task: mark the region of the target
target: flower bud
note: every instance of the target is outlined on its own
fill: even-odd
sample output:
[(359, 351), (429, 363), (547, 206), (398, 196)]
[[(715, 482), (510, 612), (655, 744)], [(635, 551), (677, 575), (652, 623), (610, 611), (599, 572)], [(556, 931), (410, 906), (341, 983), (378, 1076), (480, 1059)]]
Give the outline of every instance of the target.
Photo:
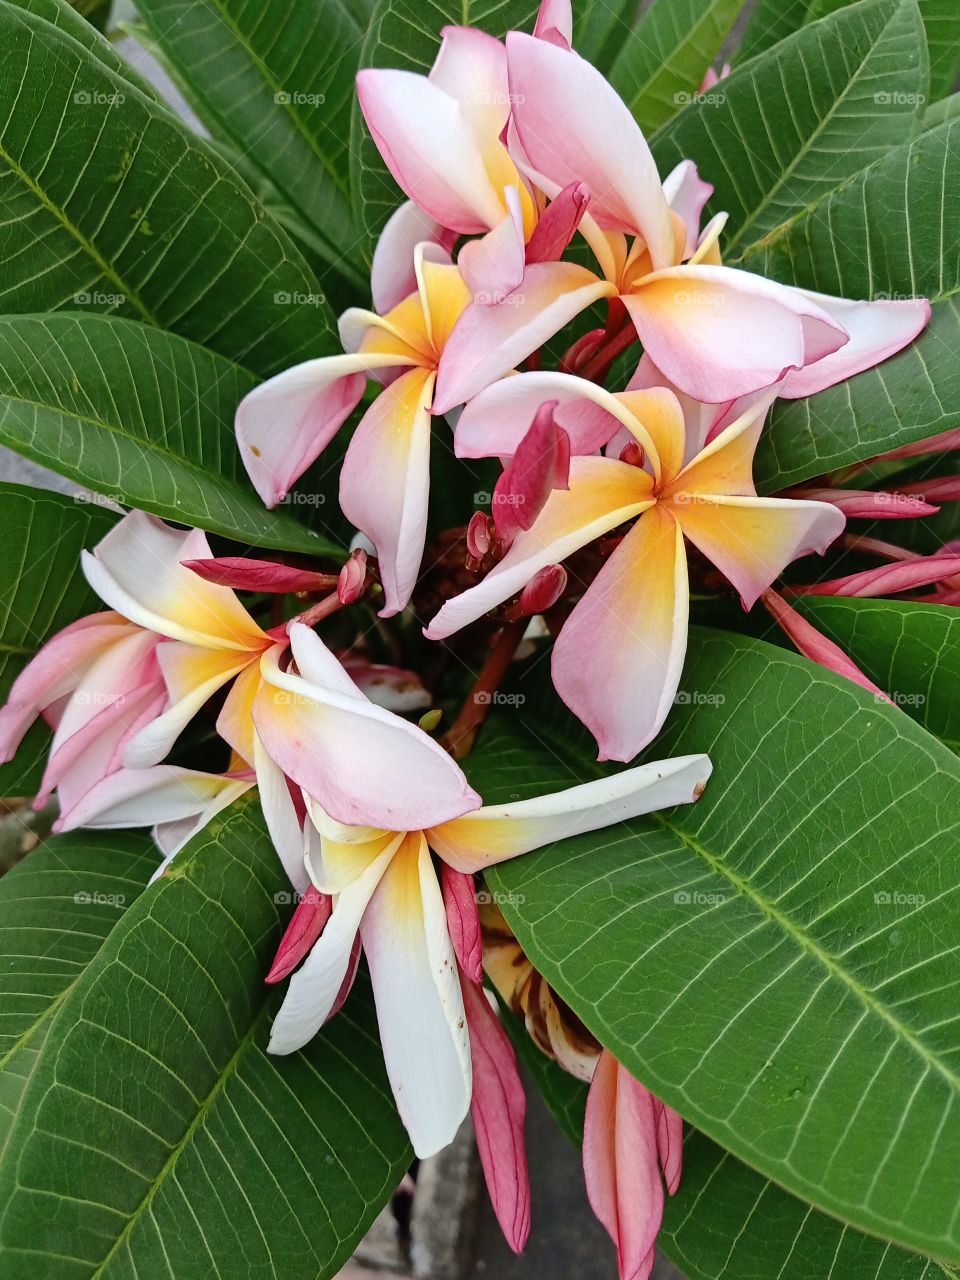
[(341, 605), (348, 605), (354, 603), (362, 595), (366, 580), (367, 552), (361, 548), (353, 551), (340, 572), (337, 588), (337, 596)]
[(468, 554), (470, 558), (478, 562), (482, 560), (489, 550), (492, 543), (492, 523), (490, 517), (483, 512), (478, 511), (472, 517), (467, 528), (466, 535)]
[(562, 565), (554, 564), (543, 567), (525, 586), (520, 596), (519, 607), (521, 616), (530, 616), (544, 612), (559, 600), (565, 591), (567, 583), (567, 572)]

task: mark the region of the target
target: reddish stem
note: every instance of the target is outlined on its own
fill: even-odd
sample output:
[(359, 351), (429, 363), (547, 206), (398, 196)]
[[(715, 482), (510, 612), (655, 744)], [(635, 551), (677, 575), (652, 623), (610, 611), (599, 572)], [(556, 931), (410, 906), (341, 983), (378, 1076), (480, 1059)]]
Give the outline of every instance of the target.
[(493, 702), (493, 697), (507, 672), (528, 624), (528, 618), (506, 624), (498, 635), (470, 692), (452, 726), (441, 741), (454, 759), (461, 759), (468, 755)]

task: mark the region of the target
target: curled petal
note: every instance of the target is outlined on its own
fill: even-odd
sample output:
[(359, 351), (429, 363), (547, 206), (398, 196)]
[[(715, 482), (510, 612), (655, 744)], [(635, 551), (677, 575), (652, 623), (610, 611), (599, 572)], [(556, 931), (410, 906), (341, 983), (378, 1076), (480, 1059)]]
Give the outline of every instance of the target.
[(493, 495), (493, 516), (498, 536), (503, 546), (509, 546), (518, 532), (530, 530), (554, 488), (569, 489), (570, 447), (569, 436), (556, 424), (554, 416), (555, 402), (548, 402), (537, 411), (532, 424), (519, 444), (514, 455), (497, 481)]
[(274, 984), (288, 977), (301, 963), (322, 933), (333, 909), (333, 901), (331, 896), (310, 885), (298, 904), (282, 939), (272, 965), (265, 979), (266, 984)]
[(500, 222), (482, 238), (466, 242), (460, 250), (457, 265), (477, 304), (489, 306), (500, 302), (520, 286), (524, 277), (525, 254), (523, 216), (518, 188), (511, 186), (505, 192), (508, 209)]
[(611, 394), (582, 379), (568, 374), (548, 372), (525, 372), (493, 383), (466, 404), (458, 419), (455, 430), (455, 450), (459, 457), (473, 458), (490, 456), (509, 457), (515, 453), (540, 406), (549, 401), (556, 401), (555, 421), (567, 433), (573, 454), (593, 454), (622, 428), (623, 409)]
[(869, 692), (886, 700), (886, 696), (835, 643), (827, 638), (790, 606), (782, 596), (771, 589), (764, 592), (761, 602), (802, 655), (828, 670), (845, 677)]
[(480, 983), (482, 979), (482, 939), (474, 879), (473, 875), (459, 871), (444, 863), (442, 867), (442, 892), (450, 936), (458, 962), (466, 977), (471, 983)]
[(390, 311), (418, 288), (414, 265), (414, 251), (417, 245), (426, 242), (435, 243), (448, 252), (452, 249), (456, 239), (456, 233), (448, 231), (411, 201), (406, 201), (389, 218), (379, 238), (374, 252), (371, 269), (371, 289), (374, 306), (382, 316)]
[(531, 263), (559, 260), (572, 239), (589, 204), (589, 190), (583, 182), (572, 182), (562, 189), (542, 213), (526, 247), (526, 262)]
[(679, 215), (686, 229), (685, 259), (690, 257), (696, 251), (700, 235), (700, 222), (704, 207), (714, 192), (714, 186), (700, 179), (696, 164), (688, 159), (679, 163), (663, 181), (663, 192), (671, 211)]
[(570, 0), (542, 0), (533, 31), (535, 37), (567, 49), (571, 48), (573, 40), (573, 21)]

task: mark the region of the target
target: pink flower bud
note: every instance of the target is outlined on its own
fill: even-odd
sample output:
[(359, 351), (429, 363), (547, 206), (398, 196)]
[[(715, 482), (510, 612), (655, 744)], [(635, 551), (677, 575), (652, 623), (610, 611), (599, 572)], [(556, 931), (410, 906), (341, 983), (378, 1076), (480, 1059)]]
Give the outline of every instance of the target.
[(244, 557), (221, 557), (182, 561), (183, 565), (206, 581), (235, 589), (268, 593), (284, 593), (329, 590), (336, 580), (334, 576), (268, 561)]
[(340, 572), (337, 587), (337, 596), (341, 605), (348, 605), (354, 603), (362, 594), (366, 583), (367, 561), (367, 553), (362, 549), (354, 550)]
[(519, 597), (520, 616), (532, 616), (546, 611), (560, 599), (567, 587), (567, 571), (559, 563), (543, 567), (527, 584)]
[(635, 441), (630, 441), (624, 447), (619, 455), (619, 460), (630, 465), (638, 467), (642, 467), (644, 462), (644, 452), (642, 447)]
[(493, 527), (490, 517), (483, 512), (476, 512), (468, 524), (466, 535), (468, 554), (473, 560), (482, 561), (489, 550), (493, 539)]

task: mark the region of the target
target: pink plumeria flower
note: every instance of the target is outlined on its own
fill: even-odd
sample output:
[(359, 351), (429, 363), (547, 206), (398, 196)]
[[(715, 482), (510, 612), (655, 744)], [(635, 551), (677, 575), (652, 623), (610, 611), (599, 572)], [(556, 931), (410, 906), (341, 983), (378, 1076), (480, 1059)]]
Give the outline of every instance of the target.
[(653, 1095), (604, 1049), (598, 1057), (588, 1095), (584, 1125), (583, 1162), (587, 1192), (591, 1207), (617, 1247), (619, 1280), (648, 1280), (655, 1258), (655, 1243), (663, 1215), (664, 1185), (671, 1196), (678, 1189), (682, 1168), (682, 1121), (679, 1115)]
[[(478, 799), (459, 801), (459, 812), (449, 813), (449, 798), (459, 793), (473, 796), (454, 761), (448, 756), (422, 769), (408, 796), (395, 799), (413, 809), (448, 814), (442, 821), (400, 827), (348, 826), (334, 820), (307, 787), (304, 793), (316, 833), (307, 853), (307, 868), (316, 887), (336, 900), (321, 936), (293, 979), (271, 1031), (270, 1052), (287, 1054), (305, 1045), (325, 1023), (347, 978), (358, 935), (368, 960), (388, 1074), (401, 1115), (418, 1156), (430, 1155), (451, 1141), (471, 1102), (471, 1055), (455, 951), (431, 850), (455, 870), (470, 873), (577, 833), (598, 829), (652, 810), (697, 799), (711, 772), (707, 757), (693, 756), (652, 764), (552, 795), (517, 803), (477, 808)], [(368, 812), (390, 800), (371, 794)], [(407, 748), (385, 740), (386, 750)]]
[[(718, 242), (726, 216), (720, 213), (700, 233), (699, 216), (708, 189), (691, 168), (667, 180), (686, 188), (683, 194), (666, 190), (645, 140), (628, 108), (598, 71), (572, 51), (514, 31), (506, 39), (511, 115), (511, 153), (519, 168), (549, 196), (575, 180), (586, 184), (591, 203), (579, 226), (601, 267), (592, 291), (588, 272), (580, 280), (581, 309), (602, 296), (621, 298), (645, 350), (672, 382), (699, 401), (721, 403), (789, 378), (781, 394), (803, 397), (870, 367), (901, 349), (926, 326), (930, 307), (924, 299), (874, 302), (848, 301), (781, 285), (751, 273), (721, 266)], [(441, 412), (466, 401), (516, 363), (516, 350), (535, 350), (575, 314), (567, 273), (571, 263), (541, 265), (537, 293), (494, 308), (471, 307), (457, 328), (437, 384), (436, 409)]]
[(578, 549), (628, 522), (632, 525), (564, 625), (553, 652), (553, 681), (562, 699), (598, 739), (601, 759), (629, 760), (656, 736), (674, 702), (685, 656), (688, 619), (688, 581), (685, 536), (734, 584), (748, 610), (790, 561), (815, 551), (821, 554), (844, 529), (844, 515), (830, 504), (757, 497), (752, 478), (752, 461), (770, 397), (754, 405), (685, 464), (686, 432), (684, 416), (677, 398), (665, 388), (612, 394), (585, 382), (582, 392), (627, 428), (650, 470), (610, 457), (578, 456), (570, 460), (569, 491), (553, 490), (532, 530), (518, 536), (503, 559), (474, 587), (444, 604), (425, 634), (442, 640), (519, 592), (545, 566), (561, 562)]
[(341, 339), (349, 354), (305, 362), (262, 384), (242, 401), (237, 414), (237, 435), (244, 463), (260, 495), (269, 507), (281, 500), (294, 481), (319, 454), (362, 396), (368, 372), (390, 370), (392, 379), (365, 414), (351, 440), (340, 476), (340, 499), (343, 512), (376, 548), (385, 600), (382, 616), (392, 616), (406, 605), (416, 580), (425, 541), (428, 502), (432, 396), (440, 360), (452, 329), (472, 297), (461, 275), (436, 246), (419, 245), (414, 254), (417, 289), (384, 316), (352, 308), (340, 318)]

